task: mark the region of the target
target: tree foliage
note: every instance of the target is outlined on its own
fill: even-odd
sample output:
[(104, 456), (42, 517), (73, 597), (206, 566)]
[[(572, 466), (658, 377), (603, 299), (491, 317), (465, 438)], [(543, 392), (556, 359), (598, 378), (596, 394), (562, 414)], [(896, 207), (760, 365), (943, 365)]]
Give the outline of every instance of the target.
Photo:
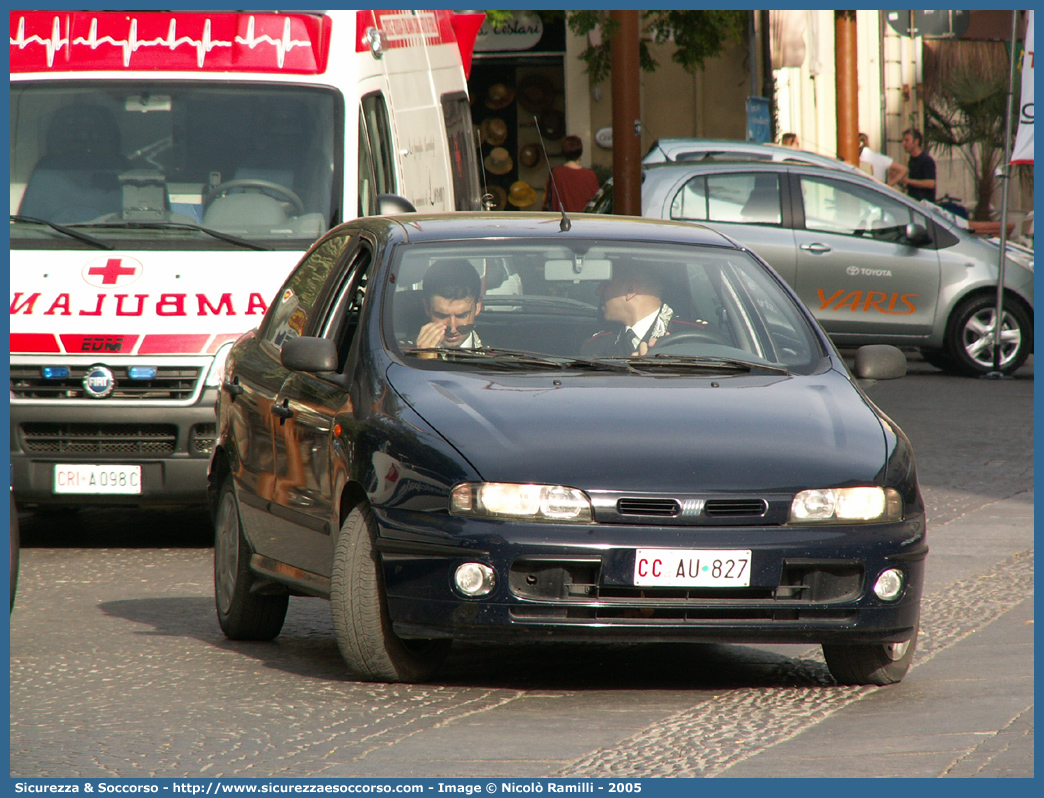
[[(657, 10), (641, 12), (642, 34), (640, 38), (640, 66), (646, 72), (654, 71), (659, 64), (651, 54), (649, 42), (661, 44), (673, 41), (677, 48), (670, 57), (691, 74), (702, 68), (704, 61), (721, 53), (730, 42), (741, 42), (746, 32), (749, 12), (741, 10)], [(586, 10), (566, 11), (535, 11), (545, 23), (561, 19), (564, 13), (572, 33), (582, 37), (597, 29), (602, 30), (601, 43), (597, 46), (589, 44), (581, 55), (593, 82), (599, 82), (608, 77), (610, 70), (610, 40), (618, 25), (611, 17), (609, 11)], [(511, 19), (513, 11), (487, 10), (487, 18), (492, 27), (498, 27)]]
[(997, 185), (996, 172), (1004, 154), (1009, 73), (1009, 58), (1003, 43), (942, 41), (926, 45), (925, 86), (926, 141), (936, 148), (948, 153), (956, 151), (974, 175), (976, 187), (976, 202), (973, 219), (983, 221), (990, 219), (990, 204)]
[[(649, 48), (649, 42), (664, 43), (673, 41), (676, 47), (670, 58), (691, 74), (702, 68), (705, 60), (721, 53), (730, 42), (741, 42), (747, 28), (749, 12), (741, 10), (654, 10), (641, 12), (640, 65), (643, 71), (654, 71), (658, 65)], [(604, 80), (610, 73), (610, 41), (618, 26), (608, 11), (585, 10), (568, 12), (568, 24), (573, 33), (583, 37), (600, 27), (602, 35), (600, 45), (589, 44), (581, 56), (587, 65), (587, 71), (594, 82)]]

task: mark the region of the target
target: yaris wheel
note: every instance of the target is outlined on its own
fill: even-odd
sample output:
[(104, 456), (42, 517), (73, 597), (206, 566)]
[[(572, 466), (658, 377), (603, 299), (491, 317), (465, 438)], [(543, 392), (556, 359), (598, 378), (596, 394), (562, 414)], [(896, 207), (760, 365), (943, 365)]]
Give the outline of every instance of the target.
[[(987, 295), (981, 295), (966, 300), (954, 311), (947, 337), (947, 349), (956, 371), (975, 376), (993, 371), (995, 333), (996, 299)], [(1032, 325), (1024, 309), (1014, 301), (1006, 299), (1002, 315), (1000, 368), (1003, 373), (1011, 373), (1023, 365), (1030, 351), (1032, 339)]]
[(391, 682), (417, 682), (429, 679), (443, 662), (450, 647), (450, 640), (403, 640), (394, 633), (388, 609), (381, 562), (375, 547), (377, 532), (376, 522), (370, 507), (355, 507), (343, 523), (335, 549), (331, 586), (331, 605), (335, 634), (340, 651), (352, 675), (361, 680)]
[(854, 645), (821, 645), (830, 672), (840, 685), (887, 685), (900, 682), (909, 670), (916, 648), (918, 629), (915, 625), (913, 636), (907, 641), (896, 643), (862, 644)]
[(242, 532), (239, 512), (231, 477), (227, 477), (221, 489), (215, 523), (214, 568), (216, 605), (219, 623), (225, 635), (232, 640), (272, 640), (281, 631), (288, 608), (289, 596), (285, 594), (263, 594), (250, 592), (256, 576), (248, 569), (251, 552)]

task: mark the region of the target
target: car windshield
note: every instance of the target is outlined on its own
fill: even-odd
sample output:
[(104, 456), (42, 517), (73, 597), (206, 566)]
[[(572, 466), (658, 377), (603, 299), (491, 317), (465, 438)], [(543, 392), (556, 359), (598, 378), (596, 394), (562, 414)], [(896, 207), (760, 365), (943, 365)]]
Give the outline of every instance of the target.
[(706, 246), (577, 240), (566, 243), (542, 240), (500, 240), (400, 245), (393, 261), (394, 290), (386, 291), (382, 318), (386, 341), (408, 364), (423, 368), (460, 368), (522, 371), (574, 369), (627, 373), (670, 373), (758, 371), (777, 373), (810, 373), (825, 354), (801, 310), (763, 266), (746, 252)]
[(125, 246), (130, 240), (147, 241), (149, 246), (176, 246), (189, 240), (219, 241), (214, 232), (239, 239), (306, 244), (333, 225), (335, 181), (343, 147), (337, 139), (336, 108), (340, 101), (334, 90), (272, 84), (107, 81), (103, 82), (14, 82), (10, 94), (10, 159), (11, 237), (17, 241), (66, 246), (69, 239), (52, 225), (74, 228), (107, 242)]

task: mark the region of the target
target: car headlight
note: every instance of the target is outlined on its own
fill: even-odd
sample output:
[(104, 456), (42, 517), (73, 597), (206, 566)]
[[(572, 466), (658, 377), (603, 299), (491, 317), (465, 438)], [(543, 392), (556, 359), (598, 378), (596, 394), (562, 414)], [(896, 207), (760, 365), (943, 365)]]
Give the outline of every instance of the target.
[(903, 520), (903, 501), (897, 491), (891, 488), (871, 487), (854, 487), (805, 490), (796, 494), (792, 502), (788, 522), (794, 524), (823, 523), (871, 523)]
[(205, 383), (206, 387), (220, 387), (224, 378), (225, 364), (230, 351), (235, 342), (231, 341), (221, 346), (216, 352), (213, 363), (208, 373)]
[(480, 482), (458, 484), (452, 489), (450, 499), (450, 512), (455, 515), (497, 518), (515, 518), (528, 520), (584, 523), (592, 521), (591, 504), (586, 494), (575, 488), (552, 485)]

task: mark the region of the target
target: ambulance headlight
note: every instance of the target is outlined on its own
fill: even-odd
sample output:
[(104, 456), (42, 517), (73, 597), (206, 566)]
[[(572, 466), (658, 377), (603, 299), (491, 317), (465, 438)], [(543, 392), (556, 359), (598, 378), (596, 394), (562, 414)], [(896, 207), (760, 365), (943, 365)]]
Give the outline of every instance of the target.
[(901, 496), (894, 489), (877, 487), (855, 487), (807, 490), (797, 493), (792, 502), (788, 522), (792, 524), (825, 523), (877, 523), (903, 520), (903, 504)]
[(235, 341), (224, 344), (218, 349), (205, 382), (206, 387), (220, 387), (224, 378), (226, 360)]
[(575, 523), (589, 523), (592, 519), (591, 505), (587, 495), (578, 489), (554, 485), (479, 482), (458, 484), (451, 492), (451, 513), (455, 515), (496, 518)]

